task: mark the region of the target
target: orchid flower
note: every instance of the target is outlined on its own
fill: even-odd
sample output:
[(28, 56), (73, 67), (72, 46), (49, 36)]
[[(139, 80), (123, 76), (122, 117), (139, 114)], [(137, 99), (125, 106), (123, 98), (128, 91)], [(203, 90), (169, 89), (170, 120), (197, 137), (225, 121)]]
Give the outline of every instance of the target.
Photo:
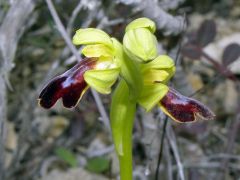
[(159, 106), (164, 113), (172, 119), (180, 123), (192, 122), (198, 119), (204, 119), (206, 120), (213, 119), (214, 113), (204, 105), (198, 101), (184, 96), (168, 86), (168, 82), (175, 73), (175, 67), (174, 62), (168, 55), (158, 55), (157, 50), (157, 40), (154, 34), (156, 27), (154, 22), (146, 18), (140, 18), (131, 22), (126, 28), (122, 45), (116, 38), (111, 38), (108, 34), (101, 30), (92, 28), (81, 29), (77, 31), (73, 38), (74, 45), (86, 45), (82, 50), (82, 54), (86, 57), (69, 70), (62, 74), (52, 79), (43, 89), (39, 96), (39, 104), (46, 109), (50, 108), (55, 104), (58, 99), (62, 98), (64, 107), (69, 108), (75, 107), (85, 92), (90, 87), (103, 94), (110, 94), (112, 85), (119, 79), (118, 84), (112, 95), (112, 100), (110, 112), (110, 121), (113, 139), (120, 164), (120, 174), (121, 180), (132, 180), (132, 132), (137, 105), (141, 106), (148, 112), (152, 110), (155, 106)]
[(48, 83), (42, 91), (39, 96), (39, 103), (42, 107), (46, 108), (50, 108), (55, 104), (58, 99), (62, 98), (63, 103), (64, 107), (68, 108), (72, 108), (76, 106), (78, 102), (89, 87), (91, 87), (103, 94), (109, 94), (111, 91), (111, 87), (116, 81), (120, 71), (120, 69), (116, 61), (115, 53), (113, 48), (113, 44), (111, 38), (104, 32), (100, 30), (91, 28), (87, 28), (78, 30), (73, 38), (73, 43), (77, 45), (86, 45), (82, 50), (82, 54), (86, 56), (86, 58), (78, 63), (73, 67), (61, 75), (57, 76)]

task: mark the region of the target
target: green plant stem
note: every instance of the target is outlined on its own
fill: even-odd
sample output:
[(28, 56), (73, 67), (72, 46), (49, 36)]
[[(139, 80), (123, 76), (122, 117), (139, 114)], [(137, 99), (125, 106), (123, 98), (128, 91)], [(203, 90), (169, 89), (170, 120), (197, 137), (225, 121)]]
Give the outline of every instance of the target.
[(134, 118), (136, 110), (136, 103), (132, 102), (129, 102), (128, 107), (128, 112), (126, 122), (127, 122), (124, 127), (123, 142), (123, 156), (121, 156), (119, 157), (120, 163), (120, 172), (121, 180), (132, 180), (132, 131), (134, 122)]
[(123, 155), (125, 156), (121, 156), (119, 157), (120, 163), (120, 174), (121, 180), (132, 180), (132, 153), (128, 153), (128, 154)]
[(113, 136), (114, 141), (117, 154), (118, 154), (120, 166), (120, 174), (121, 180), (132, 180), (132, 132), (134, 120), (136, 109), (136, 102), (129, 99), (129, 89), (125, 81), (126, 80), (121, 80), (113, 95), (111, 110), (110, 117), (111, 115), (111, 124)]
[(123, 156), (119, 156), (120, 166), (120, 172), (121, 180), (132, 180), (132, 141), (132, 131), (134, 122), (134, 118), (136, 107), (135, 103), (132, 103), (128, 104), (128, 113), (129, 111), (126, 121), (129, 122), (125, 124), (123, 138)]
[(126, 136), (124, 140), (123, 151), (124, 155), (123, 156), (119, 156), (120, 166), (120, 174), (121, 180), (132, 180), (132, 140), (128, 138), (132, 136), (130, 135), (128, 135), (129, 137)]

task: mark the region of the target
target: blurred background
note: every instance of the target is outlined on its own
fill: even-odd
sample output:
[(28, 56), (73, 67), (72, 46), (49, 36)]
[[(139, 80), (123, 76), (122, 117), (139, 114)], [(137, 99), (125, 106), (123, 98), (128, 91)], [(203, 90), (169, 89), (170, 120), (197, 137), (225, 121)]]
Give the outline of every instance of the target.
[[(139, 180), (210, 180), (214, 179), (223, 180), (240, 180), (240, 140), (239, 136), (240, 120), (240, 95), (239, 91), (240, 69), (240, 1), (236, 0), (117, 0), (56, 0), (52, 1), (28, 0), (0, 0), (0, 179), (15, 180), (30, 180), (34, 179), (47, 180), (97, 180), (118, 179), (119, 171), (118, 162), (104, 112), (103, 107), (108, 115), (111, 99), (110, 95), (99, 95), (101, 104), (95, 104), (96, 97), (89, 91), (85, 95), (77, 107), (71, 110), (64, 109), (60, 101), (51, 110), (45, 110), (38, 106), (37, 99), (42, 88), (51, 78), (76, 64), (77, 60), (66, 42), (67, 38), (71, 38), (78, 28), (97, 27), (116, 37), (121, 41), (123, 36), (126, 24), (138, 17), (147, 17), (155, 21), (157, 25), (157, 34), (160, 54), (169, 54), (176, 62), (177, 70), (171, 84), (184, 95), (200, 100), (215, 112), (216, 118), (212, 121), (199, 121), (188, 124), (178, 124), (168, 118), (163, 144), (161, 141), (163, 129), (164, 116), (158, 108), (147, 114), (143, 109), (139, 108), (136, 116), (133, 135), (134, 179)], [(163, 148), (161, 163), (157, 163), (161, 144)]]

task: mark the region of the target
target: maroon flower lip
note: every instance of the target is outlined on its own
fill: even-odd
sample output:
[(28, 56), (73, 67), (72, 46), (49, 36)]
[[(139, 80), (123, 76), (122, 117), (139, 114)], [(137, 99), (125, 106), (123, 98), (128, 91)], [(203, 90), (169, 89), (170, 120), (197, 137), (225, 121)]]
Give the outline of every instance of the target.
[(97, 58), (85, 58), (80, 62), (70, 69), (64, 73), (54, 78), (44, 87), (39, 96), (39, 104), (44, 108), (48, 109), (52, 107), (57, 101), (58, 99), (62, 98), (63, 103), (64, 107), (69, 108), (75, 107), (88, 86), (84, 79), (83, 75), (87, 70), (94, 69), (95, 66), (97, 61)]
[(170, 88), (168, 92), (160, 102), (160, 106), (166, 114), (170, 116), (175, 121), (184, 123), (185, 122), (191, 122), (195, 121), (199, 119), (208, 120), (213, 120), (215, 116), (213, 112), (207, 107), (198, 101), (196, 100), (182, 95), (176, 91)]

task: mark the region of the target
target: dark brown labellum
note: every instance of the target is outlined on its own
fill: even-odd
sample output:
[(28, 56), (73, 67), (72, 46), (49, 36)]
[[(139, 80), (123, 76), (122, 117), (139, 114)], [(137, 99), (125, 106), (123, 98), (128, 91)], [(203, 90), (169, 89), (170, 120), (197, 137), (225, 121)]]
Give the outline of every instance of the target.
[(70, 69), (64, 73), (58, 76), (53, 79), (44, 87), (39, 96), (39, 104), (44, 108), (48, 109), (52, 107), (56, 102), (58, 99), (62, 98), (63, 103), (64, 107), (69, 108), (75, 107), (80, 98), (86, 89), (88, 85), (85, 81), (83, 76), (86, 71), (94, 68), (96, 64), (97, 59), (95, 58), (86, 58), (80, 62)]
[(199, 119), (208, 120), (214, 119), (215, 116), (213, 112), (207, 107), (198, 101), (196, 100), (182, 95), (176, 91), (170, 88), (168, 92), (160, 102), (160, 106), (166, 114), (170, 116), (174, 120), (180, 122), (192, 122)]

